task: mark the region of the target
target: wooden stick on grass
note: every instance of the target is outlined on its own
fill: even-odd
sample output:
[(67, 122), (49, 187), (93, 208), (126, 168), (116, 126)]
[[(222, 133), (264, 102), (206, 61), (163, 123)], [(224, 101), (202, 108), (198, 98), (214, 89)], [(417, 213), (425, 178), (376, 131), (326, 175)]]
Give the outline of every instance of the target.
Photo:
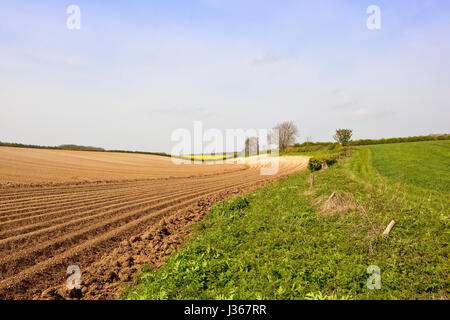
[(389, 235), (390, 232), (394, 226), (396, 222), (393, 219), (386, 228), (384, 232), (383, 231), (383, 235)]
[(327, 200), (327, 202), (331, 200), (332, 198), (336, 196), (336, 191), (333, 191), (333, 192), (329, 197)]

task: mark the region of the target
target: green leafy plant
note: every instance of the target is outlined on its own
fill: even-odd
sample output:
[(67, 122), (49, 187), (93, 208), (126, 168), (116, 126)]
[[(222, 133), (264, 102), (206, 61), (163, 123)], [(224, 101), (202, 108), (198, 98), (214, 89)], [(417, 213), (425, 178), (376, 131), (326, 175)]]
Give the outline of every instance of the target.
[(344, 146), (348, 145), (348, 144), (350, 141), (353, 134), (353, 131), (350, 129), (337, 129), (335, 134), (333, 137), (335, 141)]

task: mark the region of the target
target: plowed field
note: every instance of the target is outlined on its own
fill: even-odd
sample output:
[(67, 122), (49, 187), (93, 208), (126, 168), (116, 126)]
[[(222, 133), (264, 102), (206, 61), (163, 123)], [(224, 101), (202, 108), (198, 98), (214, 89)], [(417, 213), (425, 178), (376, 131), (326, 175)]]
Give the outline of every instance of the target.
[[(259, 165), (237, 164), (200, 164), (174, 165), (170, 158), (145, 155), (8, 148), (0, 148), (0, 264), (0, 299), (60, 299), (71, 298), (94, 299), (115, 299), (119, 284), (130, 282), (134, 273), (145, 263), (156, 267), (183, 242), (188, 234), (187, 227), (201, 219), (215, 202), (249, 191), (280, 177), (306, 169), (307, 157), (281, 157), (278, 174), (270, 176), (260, 175)], [(68, 265), (78, 265), (81, 271), (82, 289), (69, 291), (64, 286), (68, 276), (66, 272)]]

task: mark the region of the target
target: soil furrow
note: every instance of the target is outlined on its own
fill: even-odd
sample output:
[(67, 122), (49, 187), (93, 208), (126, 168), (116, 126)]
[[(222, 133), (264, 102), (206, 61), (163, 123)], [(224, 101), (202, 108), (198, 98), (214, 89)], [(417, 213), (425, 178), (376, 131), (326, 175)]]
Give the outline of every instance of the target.
[[(13, 253), (0, 258), (0, 270), (2, 275), (8, 276), (15, 271), (22, 269), (30, 263), (35, 263), (43, 260), (50, 255), (53, 255), (67, 247), (72, 246), (79, 242), (87, 239), (92, 235), (99, 233), (107, 232), (107, 230), (116, 228), (125, 223), (127, 223), (131, 220), (137, 219), (156, 210), (162, 210), (166, 207), (169, 208), (181, 202), (185, 202), (192, 199), (196, 199), (209, 193), (217, 192), (225, 189), (237, 187), (226, 185), (225, 187), (217, 188), (207, 188), (200, 192), (181, 197), (168, 197), (170, 200), (161, 203), (157, 205), (148, 206), (138, 209), (134, 209), (130, 212), (128, 209), (118, 215), (114, 215), (115, 218), (107, 219), (108, 212), (103, 214), (106, 221), (103, 221), (93, 225), (87, 224), (79, 231), (68, 233), (67, 227), (70, 225), (81, 225), (84, 221), (88, 222), (90, 218), (86, 218), (80, 219), (63, 226), (54, 226), (58, 234), (65, 234), (64, 236), (47, 241), (22, 251), (16, 252), (15, 248), (9, 248)], [(256, 183), (252, 181), (241, 184), (243, 185)], [(46, 235), (49, 233), (46, 230)]]
[[(145, 215), (135, 220), (128, 221), (127, 224), (117, 227), (110, 231), (102, 234), (91, 240), (88, 240), (77, 246), (69, 248), (58, 255), (54, 255), (50, 258), (44, 261), (37, 263), (33, 263), (32, 267), (28, 268), (0, 281), (0, 298), (10, 290), (19, 287), (20, 291), (20, 283), (27, 282), (40, 275), (45, 275), (57, 271), (65, 270), (64, 268), (74, 263), (73, 258), (76, 257), (78, 265), (87, 265), (95, 260), (95, 256), (109, 247), (113, 243), (119, 243), (125, 237), (136, 232), (146, 226), (151, 225), (151, 221), (156, 222), (169, 210), (180, 210), (187, 207), (191, 204), (198, 202), (201, 196), (183, 203), (179, 203), (171, 207), (156, 211), (151, 216)], [(262, 182), (265, 179), (261, 179), (257, 182), (245, 183), (242, 185), (253, 185), (257, 186), (258, 182)], [(91, 256), (85, 256), (80, 253), (88, 251)], [(223, 189), (238, 189), (238, 187), (232, 186)], [(209, 193), (210, 196), (216, 193), (221, 193), (219, 191)]]
[[(259, 170), (270, 157), (256, 163), (212, 165), (174, 165), (168, 158), (94, 153), (73, 153), (38, 151), (46, 159), (53, 157), (75, 157), (73, 165), (68, 166), (60, 161), (52, 166), (48, 160), (37, 170), (34, 162), (4, 162), (12, 168), (0, 167), (0, 181), (13, 181), (13, 185), (0, 186), (0, 299), (61, 298), (71, 298), (65, 286), (67, 266), (75, 264), (82, 269), (84, 291), (78, 297), (89, 299), (115, 298), (117, 286), (131, 280), (129, 276), (144, 263), (162, 265), (162, 259), (178, 247), (189, 233), (187, 228), (193, 223), (200, 220), (214, 203), (251, 190), (283, 176), (298, 172), (306, 168), (308, 157), (281, 157), (278, 174), (263, 177)], [(92, 161), (83, 162), (82, 158), (91, 157)], [(23, 168), (15, 167), (17, 163), (22, 163)]]
[[(212, 183), (210, 184), (205, 184), (180, 191), (168, 193), (167, 191), (153, 195), (149, 198), (145, 198), (141, 193), (139, 196), (130, 198), (126, 197), (118, 201), (118, 204), (104, 203), (97, 209), (85, 211), (77, 214), (78, 209), (72, 214), (51, 220), (47, 220), (48, 216), (44, 217), (38, 216), (43, 218), (44, 222), (38, 223), (28, 224), (21, 228), (13, 229), (13, 225), (8, 226), (8, 231), (0, 233), (0, 249), (7, 251), (13, 242), (16, 246), (18, 240), (25, 241), (32, 238), (33, 243), (38, 242), (38, 237), (44, 233), (46, 238), (50, 237), (53, 230), (57, 230), (65, 221), (71, 221), (64, 225), (80, 225), (80, 222), (85, 220), (79, 218), (92, 219), (92, 220), (102, 218), (104, 214), (100, 213), (114, 214), (153, 202), (171, 198), (175, 196), (183, 195), (195, 191), (208, 189), (208, 188), (217, 184)], [(69, 211), (56, 212), (56, 216)], [(0, 256), (8, 254), (6, 252), (2, 252)], [(161, 195), (167, 195), (165, 198)], [(21, 244), (29, 244), (25, 242)], [(53, 212), (48, 215), (53, 215)]]

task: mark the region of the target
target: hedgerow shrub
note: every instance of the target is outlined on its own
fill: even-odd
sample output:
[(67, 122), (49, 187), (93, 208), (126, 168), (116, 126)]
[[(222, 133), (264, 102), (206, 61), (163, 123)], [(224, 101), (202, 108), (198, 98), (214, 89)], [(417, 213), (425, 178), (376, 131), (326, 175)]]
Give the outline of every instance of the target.
[(304, 144), (297, 144), (292, 147), (288, 147), (285, 152), (309, 152), (318, 151), (333, 150), (340, 144), (334, 143), (323, 143), (317, 144), (308, 143)]
[[(362, 139), (358, 140), (350, 141), (348, 145), (351, 146), (367, 145), (382, 144), (396, 143), (409, 142), (428, 141), (441, 140), (450, 140), (450, 134), (444, 134), (442, 135), (419, 136), (407, 137), (396, 138), (380, 139)], [(327, 150), (334, 150), (342, 146), (338, 143), (326, 142), (305, 142), (301, 144), (297, 143), (292, 146), (286, 149), (287, 152), (307, 152)]]
[(450, 135), (446, 134), (445, 135), (441, 135), (419, 136), (407, 137), (399, 138), (377, 139), (364, 139), (351, 141), (349, 144), (351, 146), (363, 145), (386, 144), (392, 143), (413, 142), (425, 141), (444, 140), (450, 140)]
[(329, 154), (317, 156), (310, 158), (308, 165), (308, 168), (311, 172), (320, 170), (321, 169), (323, 164), (327, 164), (329, 166), (337, 162), (338, 160), (339, 153), (335, 153), (333, 154)]
[(308, 165), (308, 169), (312, 172), (320, 170), (325, 163), (328, 167), (334, 164), (343, 157), (348, 156), (352, 149), (348, 147), (344, 147), (340, 145), (337, 145), (334, 150), (338, 151), (338, 152), (330, 154), (326, 154), (315, 156), (310, 158)]

